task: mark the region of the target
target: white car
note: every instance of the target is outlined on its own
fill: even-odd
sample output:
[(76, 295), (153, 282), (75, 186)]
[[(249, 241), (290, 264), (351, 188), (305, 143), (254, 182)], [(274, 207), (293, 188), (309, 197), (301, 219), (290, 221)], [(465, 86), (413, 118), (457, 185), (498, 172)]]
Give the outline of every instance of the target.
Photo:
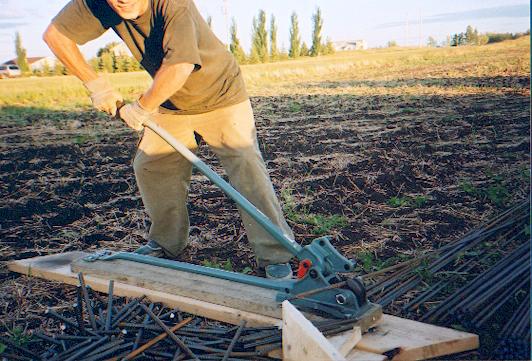
[(3, 64), (5, 65), (0, 65), (0, 79), (3, 78), (10, 78), (17, 77), (21, 76), (21, 72), (20, 68), (16, 65), (7, 65)]

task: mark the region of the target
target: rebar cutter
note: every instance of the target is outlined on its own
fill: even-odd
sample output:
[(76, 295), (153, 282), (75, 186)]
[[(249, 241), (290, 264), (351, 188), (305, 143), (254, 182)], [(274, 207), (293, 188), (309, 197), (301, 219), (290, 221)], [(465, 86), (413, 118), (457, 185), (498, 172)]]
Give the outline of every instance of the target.
[(298, 278), (287, 280), (275, 280), (186, 263), (127, 252), (100, 251), (88, 256), (83, 260), (91, 262), (97, 261), (124, 260), (173, 269), (260, 287), (276, 291), (276, 302), (288, 300), (301, 310), (327, 317), (344, 319), (351, 318), (363, 319), (366, 314), (380, 314), (374, 310), (382, 311), (380, 306), (368, 301), (364, 284), (359, 277), (347, 277), (354, 272), (356, 262), (341, 255), (332, 245), (329, 237), (322, 237), (314, 240), (308, 245), (303, 247), (288, 237), (266, 216), (186, 147), (178, 141), (168, 132), (150, 119), (143, 125), (160, 136), (178, 152), (233, 200), (272, 236), (299, 260)]

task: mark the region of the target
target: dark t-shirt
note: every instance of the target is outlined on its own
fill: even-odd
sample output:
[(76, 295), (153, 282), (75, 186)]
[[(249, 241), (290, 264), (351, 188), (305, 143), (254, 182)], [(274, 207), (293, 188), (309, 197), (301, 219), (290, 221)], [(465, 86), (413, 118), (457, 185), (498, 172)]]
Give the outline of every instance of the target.
[(115, 13), (105, 0), (71, 0), (52, 21), (61, 33), (81, 45), (102, 35), (107, 29), (112, 28), (125, 43), (136, 58), (153, 78), (162, 64), (190, 63), (195, 65), (195, 69), (182, 88), (168, 99), (162, 106), (184, 114), (197, 114), (236, 104), (248, 99), (240, 69), (233, 56), (216, 37), (200, 14), (192, 0), (151, 0), (148, 10), (138, 18), (133, 20), (124, 20)]

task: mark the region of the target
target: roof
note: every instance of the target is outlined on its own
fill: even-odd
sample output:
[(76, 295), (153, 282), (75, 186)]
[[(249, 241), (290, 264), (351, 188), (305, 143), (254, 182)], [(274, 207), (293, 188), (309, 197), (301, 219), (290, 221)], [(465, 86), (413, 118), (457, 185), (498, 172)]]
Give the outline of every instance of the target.
[[(27, 59), (28, 65), (30, 65), (36, 62), (45, 58), (47, 57), (28, 57)], [(6, 65), (17, 64), (17, 59), (15, 58), (13, 59), (12, 59), (3, 63), (3, 65)]]

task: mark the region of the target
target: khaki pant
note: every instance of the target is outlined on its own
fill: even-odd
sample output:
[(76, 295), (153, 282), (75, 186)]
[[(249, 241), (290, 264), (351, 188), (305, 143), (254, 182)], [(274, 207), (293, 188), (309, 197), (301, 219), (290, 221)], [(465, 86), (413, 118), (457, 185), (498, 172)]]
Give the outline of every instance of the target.
[[(232, 185), (245, 197), (267, 216), (292, 240), (293, 234), (285, 220), (258, 147), (252, 109), (249, 100), (239, 104), (197, 115), (178, 115), (169, 113), (160, 113), (154, 116), (154, 121), (171, 133), (174, 137), (194, 152), (197, 147), (194, 132), (198, 133), (218, 156)], [(176, 257), (188, 244), (189, 220), (186, 202), (191, 175), (191, 164), (150, 129), (146, 128), (134, 161), (134, 168), (137, 181), (143, 201), (152, 222), (149, 234), (149, 239), (156, 241), (169, 256)], [(250, 242), (260, 263), (286, 263), (292, 255), (268, 234), (248, 215), (239, 209)]]

